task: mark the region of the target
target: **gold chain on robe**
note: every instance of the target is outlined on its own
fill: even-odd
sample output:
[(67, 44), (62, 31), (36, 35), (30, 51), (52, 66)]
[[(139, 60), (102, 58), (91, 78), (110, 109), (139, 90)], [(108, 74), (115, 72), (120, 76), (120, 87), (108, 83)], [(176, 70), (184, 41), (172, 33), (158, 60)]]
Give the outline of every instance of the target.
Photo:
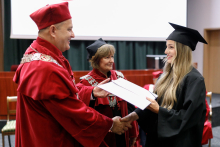
[(63, 66), (59, 64), (56, 60), (51, 57), (51, 56), (40, 53), (35, 53), (33, 54), (25, 54), (21, 60), (20, 64), (29, 63), (27, 62), (35, 61), (39, 60), (47, 62), (52, 62), (60, 66), (61, 67)]
[[(97, 86), (99, 84), (93, 77), (89, 75), (85, 75), (85, 76), (80, 77), (80, 80), (84, 79), (92, 86)], [(106, 97), (108, 97), (109, 105), (111, 107), (115, 107), (116, 103), (117, 105), (116, 96), (111, 94), (110, 94)], [(117, 71), (116, 70), (117, 79), (120, 78), (124, 78), (124, 76), (121, 72)]]

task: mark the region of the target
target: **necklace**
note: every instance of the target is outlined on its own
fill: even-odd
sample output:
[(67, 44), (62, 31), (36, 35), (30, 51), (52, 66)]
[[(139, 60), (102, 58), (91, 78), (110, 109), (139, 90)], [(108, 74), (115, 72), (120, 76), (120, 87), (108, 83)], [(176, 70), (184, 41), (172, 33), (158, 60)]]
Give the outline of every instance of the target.
[(116, 103), (117, 105), (116, 96), (112, 94), (111, 94), (108, 95), (109, 106), (111, 107), (115, 107)]

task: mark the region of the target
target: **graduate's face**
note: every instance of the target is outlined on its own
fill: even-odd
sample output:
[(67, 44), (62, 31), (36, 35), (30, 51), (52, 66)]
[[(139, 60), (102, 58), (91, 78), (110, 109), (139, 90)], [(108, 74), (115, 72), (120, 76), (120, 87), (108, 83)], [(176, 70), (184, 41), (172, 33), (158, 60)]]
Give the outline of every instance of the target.
[(99, 70), (104, 73), (106, 73), (111, 70), (112, 70), (114, 61), (114, 54), (109, 54), (109, 55), (100, 59), (99, 64)]
[(73, 26), (72, 24), (72, 20), (70, 19), (67, 20), (63, 22), (59, 25), (56, 27), (55, 28), (56, 32), (55, 30), (55, 46), (62, 52), (63, 52), (70, 49), (70, 42), (71, 38), (74, 38), (75, 36), (72, 30)]
[(167, 40), (166, 45), (167, 47), (165, 51), (165, 54), (167, 54), (167, 62), (169, 63), (173, 63), (173, 62), (176, 57), (177, 53), (175, 47), (175, 41), (171, 40)]

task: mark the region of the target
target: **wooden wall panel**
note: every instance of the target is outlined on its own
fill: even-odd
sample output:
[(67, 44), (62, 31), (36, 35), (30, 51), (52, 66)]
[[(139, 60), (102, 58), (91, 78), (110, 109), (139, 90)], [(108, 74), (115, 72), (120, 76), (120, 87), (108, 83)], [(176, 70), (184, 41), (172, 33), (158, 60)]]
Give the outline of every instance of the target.
[[(152, 72), (157, 71), (159, 70), (150, 69), (148, 70), (117, 70), (123, 73), (126, 79), (142, 87), (146, 84), (153, 84), (153, 79)], [(91, 71), (74, 71), (75, 82), (77, 83), (81, 80), (79, 80), (80, 77), (85, 75)]]
[[(6, 119), (7, 113), (7, 102), (6, 97), (9, 96), (16, 96), (17, 94), (17, 83), (16, 85), (13, 81), (14, 72), (0, 72), (0, 119)], [(9, 106), (13, 108), (13, 109), (16, 108), (16, 103), (14, 103)]]
[(203, 63), (204, 61), (203, 67), (203, 75), (205, 79), (205, 82), (207, 91), (213, 91), (211, 92), (220, 94), (220, 88), (219, 90), (220, 84), (220, 78), (219, 74), (220, 70), (220, 48), (220, 28), (215, 28), (217, 29), (205, 29), (205, 33), (204, 36), (208, 43), (208, 45), (205, 45), (204, 48), (204, 58)]
[[(15, 72), (0, 72), (0, 120), (2, 119), (6, 119), (7, 113), (7, 104), (6, 97), (9, 96), (16, 96), (17, 94), (17, 87), (18, 85), (13, 82), (13, 77)], [(152, 72), (157, 71), (159, 70), (155, 70), (151, 69), (152, 70), (120, 70), (124, 75), (126, 79), (142, 87), (146, 84), (153, 84), (153, 79)], [(74, 75), (76, 83), (78, 83), (80, 77), (85, 75), (90, 71), (74, 71)], [(15, 108), (16, 106), (16, 104), (12, 104), (11, 107)]]

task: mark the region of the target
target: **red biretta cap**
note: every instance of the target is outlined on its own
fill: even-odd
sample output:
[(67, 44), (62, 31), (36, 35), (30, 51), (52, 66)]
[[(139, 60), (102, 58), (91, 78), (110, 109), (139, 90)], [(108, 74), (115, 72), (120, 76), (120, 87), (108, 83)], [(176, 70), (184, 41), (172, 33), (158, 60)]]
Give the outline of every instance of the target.
[(153, 78), (157, 78), (164, 72), (160, 71), (157, 71), (152, 73), (153, 74)]
[(31, 14), (30, 16), (34, 22), (35, 22), (38, 27), (39, 30), (43, 29), (51, 25), (56, 24), (58, 23), (72, 18), (70, 14), (68, 6), (68, 2), (61, 2), (63, 3), (53, 4), (49, 5), (49, 4), (39, 9)]

